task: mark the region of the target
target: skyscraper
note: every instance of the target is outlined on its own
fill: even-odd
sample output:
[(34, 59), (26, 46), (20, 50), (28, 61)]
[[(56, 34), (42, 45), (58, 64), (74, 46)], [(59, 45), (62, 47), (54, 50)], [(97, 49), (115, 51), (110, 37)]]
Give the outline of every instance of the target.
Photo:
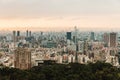
[(28, 37), (28, 29), (26, 32), (26, 37)]
[(15, 68), (24, 69), (30, 69), (31, 67), (31, 53), (27, 48), (23, 48), (19, 47), (15, 50), (15, 56), (14, 54), (15, 58), (14, 63)]
[(15, 48), (16, 36), (16, 31), (13, 31), (13, 36), (14, 48)]
[(108, 33), (104, 33), (103, 36), (103, 41), (105, 42), (105, 46), (108, 46), (109, 40), (109, 34)]
[(75, 38), (77, 37), (73, 36), (73, 41), (75, 44), (76, 40), (75, 42), (76, 39)]
[(71, 32), (67, 32), (67, 39), (70, 40), (71, 40)]
[(77, 35), (78, 31), (76, 25), (75, 27), (75, 33), (76, 39), (75, 40), (76, 48), (75, 61), (77, 64), (78, 62), (78, 44)]
[(17, 31), (17, 36), (20, 36), (20, 31)]
[(91, 40), (95, 41), (93, 40), (95, 40), (94, 33), (95, 32), (91, 32)]
[(88, 43), (85, 39), (84, 41), (83, 50), (84, 55), (87, 55), (88, 49)]
[(110, 33), (109, 46), (110, 47), (114, 47), (112, 48), (117, 47), (117, 34), (115, 33)]
[(31, 31), (29, 31), (29, 37), (31, 37)]

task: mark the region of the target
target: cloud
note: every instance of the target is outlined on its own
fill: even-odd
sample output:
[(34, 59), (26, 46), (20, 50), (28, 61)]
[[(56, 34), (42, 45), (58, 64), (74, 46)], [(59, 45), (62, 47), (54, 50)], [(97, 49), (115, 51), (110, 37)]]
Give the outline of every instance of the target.
[(8, 3), (15, 2), (15, 0), (0, 0), (1, 3), (3, 4)]
[(0, 0), (0, 17), (13, 17), (22, 18), (20, 17), (27, 18), (35, 18), (40, 17), (38, 18), (45, 16), (63, 16), (63, 17), (68, 15), (73, 16), (73, 15), (90, 14), (117, 14), (115, 13), (119, 14), (120, 12), (120, 1), (118, 0)]

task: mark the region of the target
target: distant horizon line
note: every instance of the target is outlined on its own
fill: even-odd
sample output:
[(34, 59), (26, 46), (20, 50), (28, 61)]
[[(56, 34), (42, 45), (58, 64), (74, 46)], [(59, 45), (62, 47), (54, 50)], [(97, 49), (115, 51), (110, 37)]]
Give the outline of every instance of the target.
[[(74, 28), (75, 26), (63, 27), (64, 26), (60, 27), (34, 27), (28, 26), (30, 27), (11, 27), (7, 28), (9, 27), (6, 27), (2, 28), (4, 27), (0, 28), (0, 31), (15, 31), (13, 30), (18, 31), (27, 31), (27, 30), (35, 32), (34, 31), (48, 32), (55, 32), (68, 31), (73, 31), (76, 29)], [(91, 28), (87, 27), (89, 28), (83, 27), (78, 27), (76, 26), (78, 30), (81, 31), (95, 32), (101, 32), (99, 31), (105, 32), (103, 31), (107, 32), (105, 31), (110, 32), (120, 32), (120, 29), (118, 28), (113, 29), (108, 27), (108, 29), (98, 28), (97, 27), (93, 28), (89, 27)]]

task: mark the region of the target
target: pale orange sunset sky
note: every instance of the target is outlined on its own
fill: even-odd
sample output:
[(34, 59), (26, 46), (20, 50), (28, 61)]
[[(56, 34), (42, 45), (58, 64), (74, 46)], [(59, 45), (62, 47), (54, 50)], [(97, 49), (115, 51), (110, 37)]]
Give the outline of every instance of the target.
[(75, 25), (76, 26), (82, 30), (94, 30), (92, 31), (101, 30), (120, 30), (120, 0), (0, 0), (0, 30), (10, 30), (17, 29), (22, 30), (27, 29), (43, 31), (56, 31), (73, 29)]

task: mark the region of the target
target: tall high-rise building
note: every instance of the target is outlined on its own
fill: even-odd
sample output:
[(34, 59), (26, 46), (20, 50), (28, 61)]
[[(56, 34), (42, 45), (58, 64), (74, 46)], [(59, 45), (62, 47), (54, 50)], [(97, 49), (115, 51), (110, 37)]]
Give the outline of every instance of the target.
[(13, 43), (15, 41), (16, 33), (16, 31), (13, 31)]
[(91, 36), (90, 39), (94, 41), (95, 40), (95, 36), (94, 32), (91, 32)]
[(29, 32), (29, 37), (31, 37), (31, 33), (32, 34), (30, 30)]
[(43, 35), (43, 32), (41, 32), (41, 35)]
[(67, 32), (67, 39), (70, 40), (71, 40), (71, 32)]
[(16, 31), (13, 31), (13, 36), (16, 36)]
[(20, 31), (17, 31), (17, 36), (20, 36)]
[(16, 36), (16, 31), (13, 31), (13, 36), (14, 48), (15, 48)]
[(103, 41), (105, 42), (105, 46), (108, 46), (109, 40), (109, 34), (108, 33), (104, 33), (103, 36)]
[(85, 39), (83, 47), (83, 54), (87, 55), (88, 49), (88, 43)]
[(76, 25), (75, 27), (75, 33), (76, 39), (75, 40), (76, 48), (75, 61), (77, 64), (78, 62), (78, 42), (77, 38), (79, 37), (77, 37), (78, 31)]
[(73, 41), (75, 44), (76, 40), (75, 42), (76, 38), (75, 35), (74, 37), (73, 35)]
[(31, 67), (31, 52), (27, 49), (29, 48), (24, 48), (18, 47), (15, 51), (15, 56), (14, 54), (15, 58), (14, 63), (15, 68), (24, 69), (30, 69)]
[(28, 29), (26, 32), (26, 37), (28, 37)]
[(115, 33), (110, 33), (109, 43), (109, 47), (117, 47), (117, 34)]

